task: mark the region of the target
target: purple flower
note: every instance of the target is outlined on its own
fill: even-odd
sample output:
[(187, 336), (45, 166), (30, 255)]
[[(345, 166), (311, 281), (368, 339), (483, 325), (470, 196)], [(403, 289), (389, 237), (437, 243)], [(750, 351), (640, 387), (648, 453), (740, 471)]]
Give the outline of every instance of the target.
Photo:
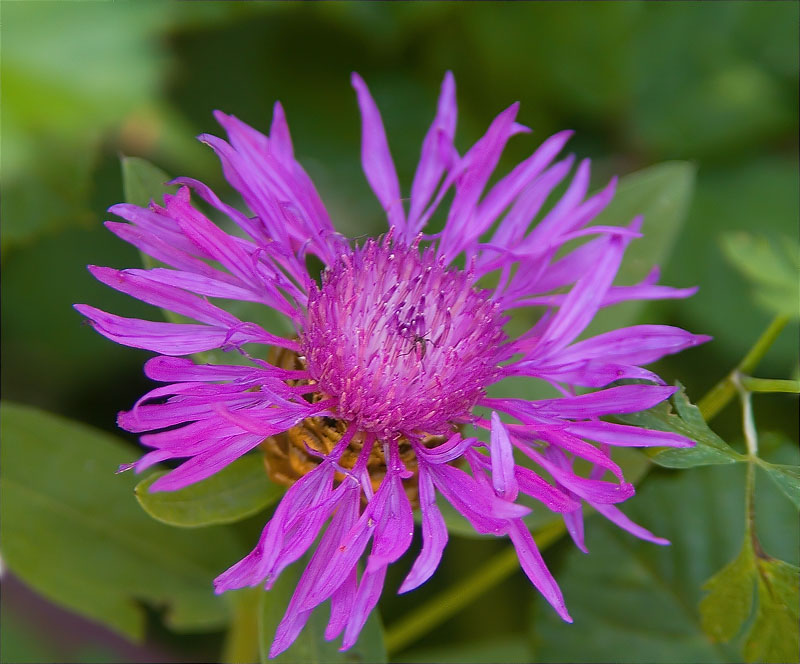
[[(402, 195), (377, 107), (360, 77), (352, 75), (363, 120), (362, 159), (366, 177), (388, 216), (389, 232), (358, 245), (337, 233), (309, 177), (296, 160), (282, 108), (277, 103), (268, 137), (230, 115), (215, 114), (230, 140), (202, 135), (220, 158), (227, 181), (241, 194), (253, 217), (227, 205), (199, 181), (178, 177), (179, 192), (145, 208), (121, 203), (110, 210), (130, 223), (106, 222), (110, 230), (168, 267), (118, 270), (91, 266), (92, 275), (111, 287), (197, 322), (184, 324), (125, 319), (86, 305), (75, 305), (100, 333), (119, 343), (160, 353), (144, 365), (149, 378), (167, 384), (144, 395), (118, 422), (151, 449), (134, 466), (138, 472), (167, 459), (188, 459), (152, 485), (153, 490), (176, 490), (209, 476), (260, 445), (273, 480), (290, 485), (251, 553), (215, 579), (216, 592), (262, 584), (269, 588), (284, 568), (302, 556), (322, 533), (275, 636), (271, 657), (289, 647), (316, 606), (331, 599), (328, 640), (344, 632), (342, 649), (352, 646), (381, 593), (387, 568), (410, 547), (414, 530), (413, 508), (421, 511), (422, 549), (399, 592), (424, 584), (437, 568), (449, 535), (435, 499), (438, 492), (481, 533), (510, 537), (526, 575), (564, 620), (571, 621), (562, 596), (522, 518), (531, 510), (517, 501), (521, 493), (562, 516), (575, 544), (584, 551), (582, 510), (584, 503), (639, 538), (667, 543), (631, 521), (616, 507), (635, 492), (609, 454), (609, 446), (690, 446), (692, 442), (677, 435), (606, 422), (601, 416), (651, 408), (675, 391), (641, 365), (709, 339), (670, 326), (636, 325), (575, 342), (600, 308), (625, 300), (686, 297), (695, 291), (655, 285), (657, 272), (636, 286), (612, 286), (627, 244), (640, 235), (638, 217), (626, 227), (587, 226), (612, 200), (615, 182), (587, 199), (589, 160), (581, 162), (561, 199), (543, 216), (539, 213), (550, 193), (571, 172), (572, 156), (554, 162), (571, 132), (555, 134), (487, 191), (487, 183), (510, 136), (530, 131), (515, 121), (518, 103), (503, 111), (464, 156), (453, 147), (456, 113), (454, 80), (446, 74), (435, 119), (425, 137), (407, 205)], [(233, 315), (211, 300), (256, 302), (285, 316), (296, 332), (289, 339)], [(545, 400), (487, 398), (486, 387), (511, 375), (546, 381), (564, 396)], [(545, 308), (534, 328), (512, 340), (503, 329), (509, 311), (533, 305)], [(181, 357), (213, 349), (239, 351), (245, 363), (199, 364)], [(190, 192), (243, 231), (235, 235), (224, 232), (191, 203)], [(449, 191), (454, 192), (442, 232), (423, 234), (431, 215)], [(306, 258), (310, 253), (325, 265), (321, 275), (308, 273)], [(589, 240), (562, 256), (556, 254), (567, 241), (586, 236)], [(488, 430), (488, 444), (466, 434), (467, 428)], [(589, 463), (589, 475), (572, 470), (577, 458)], [(620, 379), (638, 379), (634, 384), (610, 386)], [(369, 545), (363, 573), (356, 567)], [(579, 395), (575, 388), (602, 388)], [(547, 471), (548, 483), (532, 467)]]

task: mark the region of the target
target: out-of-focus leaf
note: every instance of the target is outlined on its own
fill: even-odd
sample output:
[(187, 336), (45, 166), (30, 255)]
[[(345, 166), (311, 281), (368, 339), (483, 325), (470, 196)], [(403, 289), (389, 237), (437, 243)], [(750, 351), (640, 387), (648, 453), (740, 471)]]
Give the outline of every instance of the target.
[(760, 460), (760, 465), (770, 478), (793, 503), (800, 509), (800, 466), (781, 464), (771, 464)]
[(696, 441), (694, 448), (666, 448), (655, 452), (651, 458), (656, 464), (673, 468), (685, 468), (702, 465), (729, 464), (744, 460), (743, 456), (739, 454), (709, 428), (696, 406), (690, 402), (681, 383), (676, 383), (679, 388), (670, 401), (665, 401), (653, 408), (635, 413), (614, 416), (621, 422), (657, 430), (677, 433)]
[(154, 98), (166, 69), (156, 33), (164, 24), (163, 12), (149, 3), (133, 3), (117, 6), (77, 3), (13, 3), (4, 9), (3, 71), (4, 101), (3, 113), (4, 135), (4, 218), (3, 247), (28, 241), (42, 232), (95, 220), (94, 214), (89, 210), (90, 176), (103, 133), (140, 105)]
[(637, 539), (606, 521), (594, 518), (587, 528), (588, 556), (575, 549), (569, 551), (555, 572), (574, 624), (565, 624), (539, 596), (531, 628), (536, 662), (734, 662), (740, 659), (733, 646), (711, 643), (702, 629), (697, 607), (702, 582), (723, 565), (742, 540), (743, 468), (738, 466), (729, 469), (699, 468), (686, 473), (651, 474), (633, 499), (621, 507), (630, 518), (673, 543), (663, 547)]
[(122, 157), (121, 162), (124, 194), (126, 202), (145, 207), (152, 201), (162, 206), (164, 193), (174, 193), (177, 187), (166, 185), (172, 178), (164, 171), (143, 158), (135, 157)]
[[(766, 156), (760, 154), (740, 165), (705, 167), (698, 174), (698, 185), (687, 223), (680, 237), (671, 261), (665, 265), (664, 282), (675, 285), (701, 285), (699, 292), (689, 299), (665, 304), (677, 324), (692, 331), (712, 335), (715, 341), (704, 349), (715, 356), (729, 358), (726, 362), (731, 365), (741, 359), (767, 326), (773, 314), (750, 303), (746, 294), (750, 286), (747, 281), (726, 259), (719, 244), (719, 236), (732, 231), (752, 232), (755, 226), (774, 243), (780, 243), (780, 237), (796, 235), (797, 220), (800, 213), (800, 201), (797, 195), (797, 159)], [(787, 368), (796, 365), (798, 357), (798, 324), (794, 320), (776, 342), (759, 366), (760, 375), (783, 376)], [(710, 362), (710, 358), (697, 356), (700, 361)]]
[(756, 572), (751, 542), (746, 539), (738, 556), (710, 578), (703, 586), (708, 593), (699, 604), (702, 628), (714, 641), (728, 642), (739, 632), (742, 625), (750, 615), (755, 585), (755, 576)]
[[(633, 31), (633, 49), (639, 57), (633, 58), (634, 83), (627, 127), (636, 142), (659, 154), (682, 156), (689, 154), (705, 157), (738, 157), (796, 128), (796, 109), (789, 100), (788, 77), (777, 73), (765, 64), (770, 58), (797, 72), (797, 42), (790, 27), (798, 20), (797, 7), (781, 3), (727, 3), (723, 5), (703, 3), (696, 5), (687, 13), (682, 6), (671, 3), (647, 3), (641, 7), (641, 17)], [(756, 45), (752, 35), (760, 30), (771, 35), (772, 43)], [(749, 41), (756, 47), (746, 54), (743, 41)], [(708, 37), (708, 25), (714, 25), (713, 46)]]
[(800, 318), (800, 247), (796, 240), (784, 237), (776, 248), (766, 237), (753, 235), (743, 232), (724, 234), (721, 239), (721, 245), (726, 258), (755, 286), (753, 294), (755, 301), (768, 310), (796, 318)]
[(754, 622), (746, 638), (744, 646), (744, 657), (747, 662), (774, 663), (797, 662), (800, 643), (798, 628), (800, 596), (800, 569), (783, 561), (774, 559), (760, 559), (758, 563), (758, 606)]
[(144, 637), (145, 614), (139, 600), (166, 611), (166, 624), (178, 630), (204, 630), (220, 628), (228, 621), (228, 607), (213, 592), (212, 579), (244, 553), (236, 543), (235, 533), (221, 527), (199, 533), (178, 530), (157, 523), (141, 511), (132, 496), (136, 479), (130, 474), (114, 475), (119, 465), (132, 459), (130, 450), (117, 438), (86, 426), (30, 407), (4, 403), (2, 407), (2, 551), (4, 561), (16, 575), (49, 599), (134, 639)]
[(295, 590), (307, 558), (302, 558), (300, 562), (284, 571), (270, 590), (262, 595), (260, 612), (259, 637), (261, 659), (262, 663), (290, 664), (301, 662), (311, 664), (334, 663), (367, 664), (387, 662), (387, 657), (383, 637), (383, 630), (377, 610), (372, 611), (355, 645), (345, 653), (338, 650), (338, 640), (328, 641), (324, 640), (324, 633), (328, 620), (326, 606), (317, 607), (312, 613), (303, 631), (291, 647), (271, 660), (268, 655), (277, 627), (281, 620), (291, 597)]
[(148, 488), (168, 471), (158, 471), (137, 484), (135, 491), (136, 497), (143, 509), (155, 519), (174, 526), (187, 527), (208, 526), (235, 522), (261, 511), (277, 500), (284, 493), (284, 488), (269, 481), (265, 471), (263, 459), (260, 454), (249, 454), (235, 461), (210, 477), (177, 491), (150, 492)]

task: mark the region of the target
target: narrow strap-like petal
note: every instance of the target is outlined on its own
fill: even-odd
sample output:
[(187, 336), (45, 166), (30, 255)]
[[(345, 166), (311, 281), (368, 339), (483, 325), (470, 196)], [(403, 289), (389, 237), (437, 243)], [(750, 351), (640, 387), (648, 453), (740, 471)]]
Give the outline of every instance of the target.
[(448, 539), (448, 532), (443, 518), (436, 503), (434, 486), (426, 463), (422, 461), (419, 466), (418, 479), (420, 509), (422, 513), (422, 533), (423, 543), (422, 548), (409, 573), (405, 579), (398, 592), (404, 593), (414, 589), (426, 582), (437, 568)]
[(410, 243), (424, 225), (424, 220), (418, 224), (421, 216), (444, 172), (452, 166), (458, 157), (453, 144), (457, 115), (455, 95), (455, 83), (452, 73), (447, 71), (442, 83), (436, 116), (424, 139), (421, 154), (412, 185), (409, 215), (405, 238)]
[(493, 486), (499, 496), (510, 501), (516, 500), (518, 488), (514, 470), (513, 447), (507, 431), (494, 410), (491, 415), (491, 425), (490, 448)]
[(367, 180), (387, 214), (389, 224), (401, 231), (405, 230), (406, 221), (395, 166), (390, 153), (381, 116), (375, 103), (365, 83), (358, 74), (353, 73), (351, 78), (352, 84), (356, 91), (362, 118), (362, 164)]
[(533, 584), (556, 611), (563, 620), (571, 623), (572, 619), (567, 611), (563, 596), (554, 578), (547, 568), (533, 538), (524, 522), (518, 519), (510, 523), (509, 534), (519, 557), (521, 567)]

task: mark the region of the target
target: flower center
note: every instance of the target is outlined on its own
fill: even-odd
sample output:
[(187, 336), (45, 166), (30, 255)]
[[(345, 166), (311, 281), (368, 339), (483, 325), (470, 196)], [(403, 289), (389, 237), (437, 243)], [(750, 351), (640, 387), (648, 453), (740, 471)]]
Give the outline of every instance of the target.
[(489, 383), (496, 378), (504, 334), (502, 326), (505, 321), (498, 305), (491, 300), (488, 292), (479, 292), (471, 286), (471, 275), (455, 269), (448, 269), (430, 248), (420, 253), (417, 247), (394, 246), (389, 235), (380, 242), (373, 240), (343, 256), (323, 273), (321, 287), (313, 286), (309, 295), (306, 323), (299, 339), (307, 368), (321, 393), (336, 400), (337, 417), (385, 440), (451, 434), (454, 423), (468, 414)]

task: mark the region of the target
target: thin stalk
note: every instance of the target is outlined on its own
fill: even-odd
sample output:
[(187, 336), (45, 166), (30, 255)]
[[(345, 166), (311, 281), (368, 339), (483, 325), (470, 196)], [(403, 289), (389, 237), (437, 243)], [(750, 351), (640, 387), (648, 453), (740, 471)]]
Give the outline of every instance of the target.
[(743, 386), (739, 375), (734, 374), (732, 378), (732, 383), (735, 390), (739, 393), (742, 409), (742, 426), (748, 454), (751, 462), (756, 461), (758, 454), (758, 441), (757, 432), (754, 419), (752, 405), (752, 396), (749, 390)]
[(259, 596), (263, 592), (260, 588), (252, 589), (248, 588), (231, 593), (233, 602), (233, 617), (226, 635), (220, 661), (224, 664), (254, 664), (259, 661), (258, 616)]
[[(517, 553), (513, 547), (509, 547), (489, 560), (478, 572), (463, 583), (449, 588), (430, 600), (416, 608), (412, 613), (393, 624), (386, 632), (385, 641), (387, 651), (391, 654), (398, 652), (470, 604), (487, 590), (506, 578), (519, 568)], [(540, 550), (545, 548), (560, 538), (566, 530), (562, 521), (558, 521), (534, 534), (537, 545)]]
[[(752, 407), (752, 394), (742, 383), (739, 376), (734, 376), (733, 381), (734, 388), (738, 391), (742, 408), (742, 417), (743, 431), (747, 449), (747, 466), (745, 496), (746, 505), (745, 510), (745, 537), (749, 540), (757, 560), (769, 557), (764, 553), (757, 536), (755, 502), (755, 464), (759, 462), (757, 430), (755, 424)], [(761, 575), (761, 565), (756, 565)]]
[(741, 385), (751, 392), (772, 393), (800, 393), (800, 380), (768, 379), (756, 378), (742, 374), (739, 378)]
[(730, 374), (717, 383), (697, 404), (705, 420), (709, 421), (721, 411), (736, 394), (736, 387), (733, 380), (737, 374), (748, 374), (752, 372), (774, 342), (777, 337), (789, 321), (789, 317), (784, 315), (777, 315), (762, 334), (736, 368), (732, 370)]

